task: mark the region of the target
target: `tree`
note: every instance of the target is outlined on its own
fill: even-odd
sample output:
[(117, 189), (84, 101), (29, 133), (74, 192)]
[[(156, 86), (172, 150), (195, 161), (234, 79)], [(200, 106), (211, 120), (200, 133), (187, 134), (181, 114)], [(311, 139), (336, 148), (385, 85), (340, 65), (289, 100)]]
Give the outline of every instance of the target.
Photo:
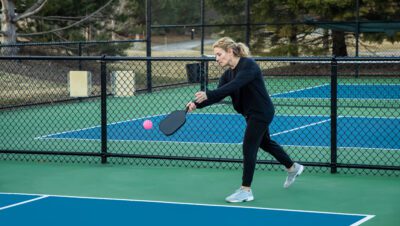
[[(304, 34), (308, 32), (307, 27), (296, 24), (296, 23), (307, 10), (304, 5), (304, 1), (296, 0), (251, 0), (251, 23), (268, 23), (275, 24), (266, 28), (265, 26), (252, 26), (252, 42), (250, 43), (253, 54), (265, 54), (264, 50), (268, 44), (271, 46), (269, 55), (282, 55), (299, 56), (299, 44), (298, 40), (300, 34)], [(220, 1), (218, 0), (210, 0), (212, 5), (220, 14), (223, 18), (219, 22), (231, 24), (234, 23), (242, 23), (245, 19), (245, 5), (243, 1), (237, 0)], [(223, 35), (234, 36), (237, 41), (244, 41), (243, 26), (239, 29), (231, 28), (224, 28)]]
[[(85, 39), (85, 33), (91, 33), (87, 28), (89, 27), (99, 28), (99, 30), (105, 30), (107, 24), (112, 16), (113, 10), (105, 11), (112, 8), (111, 3), (118, 0), (53, 0), (47, 4), (45, 8), (36, 16), (32, 17), (33, 20), (32, 25), (24, 29), (18, 36), (33, 37), (41, 36), (43, 41), (53, 40), (54, 35), (59, 39), (72, 41)], [(87, 29), (83, 33), (82, 29)], [(90, 37), (86, 39), (92, 39)]]
[[(118, 0), (56, 0), (45, 2), (48, 0), (27, 0), (17, 1), (18, 5), (14, 5), (14, 0), (1, 0), (3, 8), (2, 27), (3, 30), (2, 35), (3, 39), (1, 44), (12, 44), (16, 43), (18, 37), (25, 37), (25, 39), (44, 42), (53, 41), (55, 36), (57, 40), (68, 41), (91, 39), (89, 36), (95, 36), (110, 41), (113, 28), (109, 26), (109, 22), (113, 20), (113, 9), (106, 12), (106, 9), (112, 9), (111, 3)], [(2, 48), (3, 54), (16, 54), (18, 48)], [(18, 13), (17, 10), (25, 13)]]
[[(397, 21), (400, 19), (400, 2), (397, 0), (377, 1), (373, 0), (344, 0), (340, 1), (329, 0), (321, 1), (307, 0), (308, 7), (312, 9), (310, 15), (322, 22), (339, 21), (349, 21), (354, 23), (357, 16), (356, 5), (357, 1), (359, 2), (359, 23), (383, 22), (384, 27), (384, 22)], [(338, 56), (348, 56), (346, 38), (347, 37), (352, 34), (354, 37), (356, 33), (356, 29), (349, 32), (339, 28), (339, 29), (331, 28), (332, 50), (332, 54)], [(360, 39), (365, 41), (369, 41), (375, 43), (382, 43), (384, 39), (393, 42), (400, 41), (400, 34), (394, 32), (390, 34), (381, 33), (377, 31), (373, 31), (365, 32), (361, 30)]]
[[(14, 0), (1, 0), (2, 7), (1, 16), (1, 33), (0, 31), (1, 38), (0, 40), (2, 44), (12, 44), (16, 43), (17, 33), (17, 25), (16, 27), (17, 22), (23, 19), (31, 16), (35, 14), (41, 10), (45, 4), (46, 4), (47, 0), (38, 0), (34, 3), (22, 13), (16, 15), (15, 8), (15, 4)], [(2, 48), (2, 54), (15, 54), (16, 48)], [(31, 2), (29, 1), (21, 1), (24, 2)]]
[[(200, 20), (200, 0), (184, 0), (186, 1), (178, 0), (152, 0), (152, 24), (169, 25), (177, 25), (194, 24), (198, 24)], [(177, 29), (166, 28), (156, 31), (156, 33), (167, 33), (171, 32), (177, 34), (183, 34), (185, 31), (185, 29)]]
[[(308, 13), (308, 9), (305, 5), (305, 2), (300, 0), (260, 0), (254, 2), (252, 6), (255, 20), (264, 23), (277, 24), (272, 26), (268, 26), (269, 31), (274, 34), (271, 38), (271, 42), (272, 48), (270, 54), (275, 55), (280, 55), (299, 56), (302, 43), (301, 41), (306, 39), (306, 35), (310, 33), (310, 28), (297, 23), (301, 21), (304, 14)], [(256, 40), (264, 37), (260, 36), (255, 38)], [(257, 43), (261, 43), (259, 39)]]
[[(360, 14), (363, 21), (367, 20), (372, 21), (370, 20), (377, 21), (400, 21), (400, 0), (388, 0), (380, 2), (381, 1), (367, 0), (363, 0), (361, 3)], [(400, 42), (400, 32), (395, 32), (390, 34), (378, 33), (366, 33), (361, 37), (363, 41), (369, 41), (378, 43), (382, 43), (385, 39), (393, 43), (396, 42)]]
[[(245, 19), (245, 1), (231, 0), (222, 1), (220, 0), (210, 0), (207, 2), (209, 7), (213, 8), (218, 14), (216, 18), (210, 21), (209, 23), (222, 24), (239, 24), (244, 23)], [(228, 26), (224, 27), (218, 27), (214, 28), (214, 31), (222, 35), (226, 36), (230, 36), (236, 40), (234, 41), (245, 42), (245, 30), (243, 26), (238, 27), (236, 26)]]
[(329, 34), (331, 34), (332, 46), (333, 54), (339, 56), (347, 56), (347, 51), (345, 39), (345, 32), (338, 30), (324, 30), (316, 26), (308, 25), (304, 22), (310, 18), (316, 18), (320, 21), (342, 21), (350, 18), (354, 18), (354, 0), (344, 0), (340, 1), (332, 0), (286, 0), (282, 1), (274, 0), (258, 0), (253, 3), (255, 18), (261, 22), (274, 24), (267, 27), (273, 35), (267, 38), (261, 36), (254, 38), (260, 43), (265, 44), (266, 40), (270, 39), (270, 50), (269, 55), (282, 55), (297, 56), (301, 54), (308, 55), (324, 55), (328, 53), (329, 47)]
[(119, 0), (118, 5), (114, 10), (112, 17), (116, 21), (115, 23), (116, 25), (112, 31), (122, 37), (133, 38), (135, 34), (144, 34), (145, 30), (146, 22), (146, 7), (145, 0)]
[[(264, 54), (277, 56), (320, 55), (325, 55), (330, 54), (338, 56), (347, 56), (349, 42), (351, 35), (355, 35), (354, 31), (345, 30), (339, 27), (320, 26), (325, 23), (336, 23), (340, 25), (344, 22), (354, 23), (356, 19), (356, 0), (251, 0), (251, 23), (268, 24), (267, 26), (253, 26), (251, 32), (251, 48), (253, 53), (264, 55)], [(376, 1), (377, 0), (358, 0), (360, 4), (360, 22), (383, 21), (398, 21), (400, 16), (400, 4), (399, 0)], [(244, 19), (244, 1), (240, 0), (229, 0), (225, 1), (215, 0), (209, 0), (212, 6), (220, 13), (221, 17), (220, 23), (243, 23)], [(385, 39), (393, 42), (400, 40), (400, 35), (398, 32), (390, 35), (376, 32), (377, 33), (364, 33), (360, 36), (361, 40), (366, 40), (374, 42), (381, 42)], [(243, 30), (225, 27), (221, 33), (224, 35), (230, 35), (240, 40), (244, 40)]]
[[(307, 16), (315, 18), (322, 23), (327, 22), (332, 22), (341, 21), (339, 22), (348, 21), (354, 21), (356, 16), (356, 1), (352, 0), (344, 0), (340, 1), (330, 0), (320, 1), (310, 0), (306, 0), (306, 5), (310, 10)], [(326, 34), (331, 33), (332, 47), (332, 55), (337, 56), (348, 56), (346, 40), (346, 35), (345, 31), (337, 29), (329, 29), (331, 31), (325, 30), (323, 41), (326, 47)], [(315, 27), (315, 29), (320, 29), (319, 27)]]

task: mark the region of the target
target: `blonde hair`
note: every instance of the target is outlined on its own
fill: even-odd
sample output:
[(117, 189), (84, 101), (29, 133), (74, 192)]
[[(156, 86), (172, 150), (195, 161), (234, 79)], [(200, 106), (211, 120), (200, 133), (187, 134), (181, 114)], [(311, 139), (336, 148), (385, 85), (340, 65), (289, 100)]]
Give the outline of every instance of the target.
[(240, 42), (236, 43), (234, 40), (229, 37), (223, 37), (216, 41), (212, 46), (213, 49), (218, 47), (219, 48), (223, 49), (224, 51), (228, 51), (228, 49), (232, 49), (234, 55), (238, 57), (245, 57), (250, 56), (250, 52), (248, 47), (244, 44)]

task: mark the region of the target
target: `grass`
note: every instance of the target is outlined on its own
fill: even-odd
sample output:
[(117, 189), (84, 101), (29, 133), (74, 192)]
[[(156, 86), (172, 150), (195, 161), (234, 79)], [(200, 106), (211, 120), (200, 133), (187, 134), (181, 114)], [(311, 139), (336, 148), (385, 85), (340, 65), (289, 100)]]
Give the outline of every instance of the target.
[[(366, 55), (371, 56), (400, 56), (399, 42), (395, 43), (390, 42), (386, 40), (379, 44), (370, 42), (365, 42), (361, 41), (359, 46), (359, 50), (360, 56)], [(354, 56), (355, 54), (355, 39), (351, 39), (352, 46), (348, 46), (348, 52), (350, 56)]]
[(16, 74), (4, 73), (0, 73), (0, 106), (10, 105), (20, 103), (25, 103), (34, 102), (38, 100), (52, 98), (56, 99), (62, 96), (68, 95), (68, 87), (65, 85), (49, 81), (45, 81), (38, 79), (21, 75)]

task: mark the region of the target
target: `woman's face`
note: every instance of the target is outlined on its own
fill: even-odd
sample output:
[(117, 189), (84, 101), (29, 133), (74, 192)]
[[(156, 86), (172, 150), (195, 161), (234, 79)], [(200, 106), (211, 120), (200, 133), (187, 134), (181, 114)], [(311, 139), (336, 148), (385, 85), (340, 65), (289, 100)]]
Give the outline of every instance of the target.
[(214, 51), (215, 58), (216, 56), (216, 61), (219, 65), (223, 67), (228, 66), (230, 66), (231, 60), (233, 55), (233, 51), (230, 49), (228, 49), (228, 51), (223, 50), (222, 48), (216, 47), (212, 50)]

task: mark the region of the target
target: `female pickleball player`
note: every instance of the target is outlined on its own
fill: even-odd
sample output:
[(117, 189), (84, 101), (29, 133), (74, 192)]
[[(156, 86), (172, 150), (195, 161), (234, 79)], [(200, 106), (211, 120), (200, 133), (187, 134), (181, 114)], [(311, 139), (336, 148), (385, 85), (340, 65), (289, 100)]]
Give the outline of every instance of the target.
[(255, 168), (258, 149), (260, 148), (274, 156), (278, 161), (286, 167), (288, 174), (283, 188), (288, 188), (302, 172), (304, 167), (298, 163), (294, 163), (281, 146), (270, 138), (269, 125), (272, 122), (275, 112), (273, 104), (266, 89), (260, 68), (253, 59), (249, 58), (249, 48), (242, 43), (237, 43), (228, 37), (224, 37), (215, 42), (212, 47), (218, 64), (223, 67), (227, 67), (227, 69), (220, 78), (218, 88), (204, 92), (203, 91), (195, 93), (195, 101), (187, 104), (189, 113), (193, 111), (197, 108), (202, 108), (211, 105), (220, 101), (230, 95), (235, 110), (244, 116), (247, 125), (245, 130), (243, 144), (243, 171), (241, 187), (232, 194), (226, 198), (226, 202), (237, 202), (250, 201), (254, 199), (251, 188)]

